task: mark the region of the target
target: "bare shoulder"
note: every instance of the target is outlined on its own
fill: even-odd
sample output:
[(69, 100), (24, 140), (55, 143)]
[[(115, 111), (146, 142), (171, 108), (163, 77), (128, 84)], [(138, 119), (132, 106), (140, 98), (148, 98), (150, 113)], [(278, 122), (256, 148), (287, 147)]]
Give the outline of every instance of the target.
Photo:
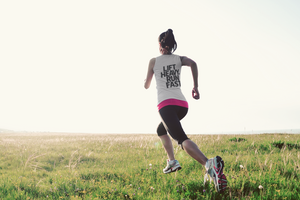
[(155, 65), (156, 58), (152, 58), (152, 60), (151, 58), (149, 63), (154, 63)]
[(156, 60), (156, 58), (152, 58), (151, 60), (150, 58), (149, 64), (149, 68), (152, 68), (153, 70)]
[(195, 64), (196, 64), (196, 62), (186, 56), (180, 56), (181, 61), (183, 66), (191, 66)]

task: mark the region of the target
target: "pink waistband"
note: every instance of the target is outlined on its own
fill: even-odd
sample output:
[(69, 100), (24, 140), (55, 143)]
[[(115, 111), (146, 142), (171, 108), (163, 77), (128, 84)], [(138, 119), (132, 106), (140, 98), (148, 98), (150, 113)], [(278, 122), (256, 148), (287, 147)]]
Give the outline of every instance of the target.
[(169, 99), (165, 100), (158, 104), (158, 106), (157, 106), (159, 110), (164, 107), (170, 105), (174, 105), (188, 108), (188, 102), (186, 101), (184, 101), (176, 99)]

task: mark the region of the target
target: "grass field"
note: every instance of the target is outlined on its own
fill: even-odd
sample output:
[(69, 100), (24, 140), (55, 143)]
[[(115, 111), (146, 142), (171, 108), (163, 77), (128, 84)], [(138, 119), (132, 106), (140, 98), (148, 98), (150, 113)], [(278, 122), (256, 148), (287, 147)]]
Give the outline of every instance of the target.
[(300, 147), (300, 135), (278, 134), (244, 135), (193, 135), (189, 136), (200, 148), (208, 158), (218, 155), (222, 157), (225, 162), (224, 172), (228, 179), (228, 190), (223, 194), (219, 194), (215, 191), (213, 183), (203, 185), (205, 168), (189, 157), (178, 145), (174, 143), (176, 158), (184, 168), (178, 172), (166, 175), (161, 172), (166, 165), (166, 154), (158, 137), (154, 134), (129, 135), (125, 134), (113, 135), (50, 133), (52, 134), (38, 133), (0, 133), (0, 199), (139, 199), (143, 200), (152, 199), (173, 199), (177, 200), (188, 199), (300, 199), (300, 175), (299, 171)]

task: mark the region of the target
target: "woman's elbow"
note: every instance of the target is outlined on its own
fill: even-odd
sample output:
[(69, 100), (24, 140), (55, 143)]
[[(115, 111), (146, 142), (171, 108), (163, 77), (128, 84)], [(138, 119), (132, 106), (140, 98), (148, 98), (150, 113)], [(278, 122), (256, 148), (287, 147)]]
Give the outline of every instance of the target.
[(197, 67), (197, 63), (196, 62), (192, 60), (191, 63), (191, 67)]
[(192, 62), (190, 67), (196, 69), (197, 69), (197, 63), (193, 61), (194, 62)]

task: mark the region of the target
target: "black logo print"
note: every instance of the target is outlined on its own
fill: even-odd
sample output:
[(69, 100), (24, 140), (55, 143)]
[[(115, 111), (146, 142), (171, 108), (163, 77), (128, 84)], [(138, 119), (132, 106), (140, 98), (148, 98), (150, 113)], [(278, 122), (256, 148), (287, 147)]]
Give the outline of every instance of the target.
[(171, 64), (173, 65), (163, 66), (163, 72), (161, 72), (161, 78), (165, 77), (167, 81), (166, 83), (166, 87), (168, 88), (177, 87), (181, 86), (179, 76), (180, 78), (180, 74), (179, 69), (175, 69), (175, 64)]

